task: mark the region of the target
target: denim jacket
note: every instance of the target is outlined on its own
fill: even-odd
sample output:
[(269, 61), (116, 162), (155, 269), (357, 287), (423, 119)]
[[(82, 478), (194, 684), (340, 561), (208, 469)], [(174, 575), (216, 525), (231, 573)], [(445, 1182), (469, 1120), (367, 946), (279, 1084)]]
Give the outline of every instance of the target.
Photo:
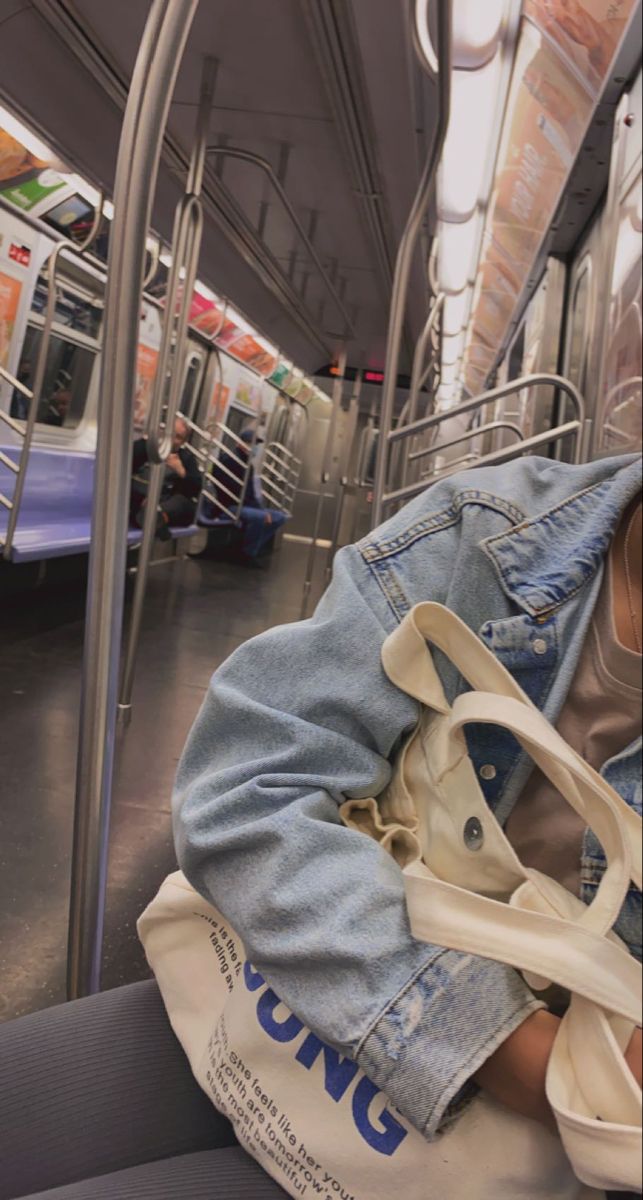
[[(504, 965), (417, 942), (410, 936), (400, 869), (377, 843), (341, 825), (338, 810), (344, 799), (376, 796), (388, 782), (396, 749), (418, 720), (417, 704), (387, 680), (379, 658), (384, 639), (415, 604), (429, 599), (447, 605), (475, 630), (554, 725), (572, 681), (600, 587), (605, 556), (622, 513), (641, 486), (640, 459), (629, 457), (576, 466), (530, 457), (503, 466), (465, 472), (436, 483), (363, 541), (338, 553), (330, 586), (311, 620), (275, 628), (241, 646), (215, 674), (179, 766), (174, 803), (176, 841), (180, 865), (193, 885), (222, 911), (243, 939), (248, 956), (281, 998), (317, 1035), (356, 1061), (415, 1127), (431, 1138), (468, 1090), (463, 1086), (502, 1041), (540, 1005), (517, 972)], [(507, 819), (533, 765), (511, 736), (487, 725), (469, 727), (467, 744), (487, 801), (501, 823)], [(640, 812), (640, 739), (602, 767), (605, 778)], [(601, 847), (588, 831), (582, 858), (582, 896), (590, 899), (605, 868)], [(639, 954), (641, 895), (631, 889), (618, 928), (633, 953)], [(436, 664), (450, 702), (464, 686), (451, 664), (436, 654)]]

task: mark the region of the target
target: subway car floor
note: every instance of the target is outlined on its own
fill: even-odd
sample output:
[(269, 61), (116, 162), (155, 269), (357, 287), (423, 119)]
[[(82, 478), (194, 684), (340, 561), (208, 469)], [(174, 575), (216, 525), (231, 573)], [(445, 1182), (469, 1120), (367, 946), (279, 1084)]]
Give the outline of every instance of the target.
[[(175, 865), (171, 836), (170, 793), (178, 758), (213, 671), (240, 643), (273, 625), (298, 620), (308, 546), (285, 540), (264, 571), (199, 558), (171, 561), (151, 570), (130, 725), (118, 737), (113, 799), (102, 986), (108, 989), (149, 975), (136, 935), (135, 920), (164, 877)], [(83, 631), (83, 582), (62, 591), (40, 590), (22, 601), (5, 605), (0, 595), (0, 712), (0, 1021), (59, 1002), (65, 998), (65, 966), (70, 865)]]

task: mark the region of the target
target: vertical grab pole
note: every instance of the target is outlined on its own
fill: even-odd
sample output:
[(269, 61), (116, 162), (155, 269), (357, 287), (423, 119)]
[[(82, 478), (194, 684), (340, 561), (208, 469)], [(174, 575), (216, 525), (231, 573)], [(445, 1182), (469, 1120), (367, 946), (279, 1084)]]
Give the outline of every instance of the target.
[(136, 61), (123, 122), (115, 182), (115, 209), (110, 245), (104, 340), (101, 371), (98, 435), (81, 698), (72, 865), (67, 982), (70, 999), (99, 990), (105, 898), (109, 819), (113, 768), (120, 641), (123, 608), (130, 482), (131, 434), (140, 307), (145, 260), (145, 245), (165, 126), (176, 77), (198, 0), (154, 0)]
[(325, 576), (327, 585), (331, 578), (334, 559), (338, 549), (345, 504), (348, 468), (355, 432), (359, 417), (359, 409), (363, 378), (363, 372), (361, 368), (357, 374), (355, 384), (350, 403), (350, 416), (349, 435), (346, 440), (342, 462), (340, 466), (340, 497), (336, 509), (330, 547), (328, 552)]
[(324, 490), (326, 486), (330, 469), (339, 409), (341, 404), (347, 361), (347, 353), (345, 349), (340, 354), (338, 374), (335, 378), (333, 389), (332, 408), (324, 450), (321, 474), (321, 485), (316, 508), (313, 536), (309, 550), (302, 600), (301, 619), (305, 619), (307, 615), (313, 576), (316, 551), (318, 542), (324, 503)]
[(437, 48), (436, 63), (430, 62), (419, 47), (418, 10), (421, 4), (428, 4), (430, 0), (412, 0), (414, 41), (418, 54), (428, 72), (433, 75), (437, 84), (438, 100), (437, 128), (408, 220), (398, 250), (394, 279), (387, 343), (385, 371), (375, 472), (372, 519), (374, 527), (381, 523), (383, 512), (382, 500), (386, 487), (388, 456), (388, 436), (392, 426), (402, 333), (413, 256), (433, 189), (434, 181), (448, 127), (450, 102), (451, 32), (451, 0), (437, 0)]
[[(127, 638), (118, 705), (118, 721), (126, 725), (131, 717), (131, 699), (150, 564), (157, 525), (157, 510), (161, 498), (165, 468), (164, 463), (170, 453), (174, 421), (178, 411), (182, 378), (180, 364), (184, 349), (201, 242), (202, 214), (200, 200), (209, 123), (216, 75), (216, 61), (207, 57), (204, 62), (195, 137), (184, 195), (177, 206), (172, 241), (172, 264), (168, 284), (164, 328), (152, 401), (148, 418), (148, 454), (150, 468), (142, 538)], [(169, 396), (166, 403), (168, 373), (170, 377)]]

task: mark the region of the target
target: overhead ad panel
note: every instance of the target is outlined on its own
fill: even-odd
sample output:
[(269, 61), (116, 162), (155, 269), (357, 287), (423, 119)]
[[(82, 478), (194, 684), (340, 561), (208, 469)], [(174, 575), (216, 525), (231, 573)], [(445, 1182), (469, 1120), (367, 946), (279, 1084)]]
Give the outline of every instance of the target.
[(491, 370), (557, 208), (611, 66), (627, 28), (637, 0), (572, 0), (527, 0), (499, 157), (498, 170), (490, 204), (470, 329), (465, 384), (470, 391), (478, 390)]

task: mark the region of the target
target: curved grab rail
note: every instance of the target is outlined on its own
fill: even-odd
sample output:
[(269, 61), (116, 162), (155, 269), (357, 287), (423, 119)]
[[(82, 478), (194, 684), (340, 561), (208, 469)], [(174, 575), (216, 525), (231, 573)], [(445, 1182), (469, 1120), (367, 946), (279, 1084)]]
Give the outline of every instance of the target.
[[(438, 96), (438, 115), (436, 131), (423, 171), (397, 254), (387, 341), (385, 376), (383, 387), (380, 424), (381, 433), (377, 450), (372, 518), (374, 525), (379, 524), (382, 518), (388, 459), (388, 436), (392, 423), (404, 318), (413, 257), (425, 216), (433, 191), (435, 177), (448, 127), (450, 110), (451, 10), (450, 0), (436, 0), (438, 23), (438, 70), (432, 74), (437, 84)], [(418, 40), (419, 34), (417, 25), (419, 2), (416, 2), (413, 26), (414, 47), (426, 66), (427, 60)]]
[(432, 335), (437, 328), (437, 322), (445, 303), (446, 297), (445, 292), (440, 292), (436, 297), (421, 335), (416, 344), (413, 362), (409, 399), (409, 421), (414, 422), (419, 394), (427, 379), (434, 364), (432, 360), (424, 368), (427, 346), (430, 340), (433, 348), (437, 349), (434, 344)]
[(427, 458), (460, 444), (496, 430), (505, 429), (515, 434), (519, 440), (523, 440), (523, 432), (519, 426), (511, 422), (499, 420), (469, 430), (455, 438), (445, 442), (435, 444), (429, 448), (420, 450), (409, 455), (409, 462)]
[(437, 76), (440, 70), (440, 64), (431, 34), (429, 20), (430, 0), (415, 0), (415, 9), (413, 25), (413, 33), (416, 52), (430, 75)]
[(159, 266), (160, 256), (160, 243), (155, 237), (152, 241), (151, 248), (146, 243), (146, 249), (150, 249), (150, 265), (144, 277), (142, 286), (143, 292), (150, 285), (156, 274)]
[(269, 161), (260, 155), (240, 147), (225, 145), (213, 145), (207, 147), (207, 154), (233, 158), (250, 163), (258, 167), (266, 174), (279, 197), (308, 253), (318, 270), (325, 287), (345, 322), (347, 331), (357, 338), (356, 328), (341, 298), (335, 288), (313, 244), (305, 230), (282, 184)]
[[(473, 411), (531, 387), (549, 385), (565, 393), (573, 404), (579, 426), (584, 427), (586, 419), (585, 401), (578, 388), (567, 379), (560, 375), (545, 373), (537, 373), (514, 380), (466, 401), (455, 407), (421, 419), (408, 425), (388, 432), (388, 439), (390, 443), (406, 439), (453, 418)], [(576, 454), (580, 454), (582, 448), (577, 439)], [(576, 462), (582, 461), (577, 457)]]
[(428, 267), (427, 272), (429, 285), (433, 295), (437, 295), (440, 290), (438, 272), (439, 240), (435, 237), (432, 243), (428, 261)]
[[(569, 436), (574, 436), (578, 439), (582, 431), (582, 427), (579, 421), (573, 420), (555, 428), (529, 438), (475, 460), (475, 467), (493, 465), (498, 465), (518, 457), (524, 453), (561, 440)], [(383, 499), (385, 505), (392, 504), (396, 502), (409, 500), (430, 486), (425, 478), (419, 482), (385, 495)], [(450, 473), (452, 469), (457, 469), (457, 464), (453, 464), (438, 474), (440, 478)]]

